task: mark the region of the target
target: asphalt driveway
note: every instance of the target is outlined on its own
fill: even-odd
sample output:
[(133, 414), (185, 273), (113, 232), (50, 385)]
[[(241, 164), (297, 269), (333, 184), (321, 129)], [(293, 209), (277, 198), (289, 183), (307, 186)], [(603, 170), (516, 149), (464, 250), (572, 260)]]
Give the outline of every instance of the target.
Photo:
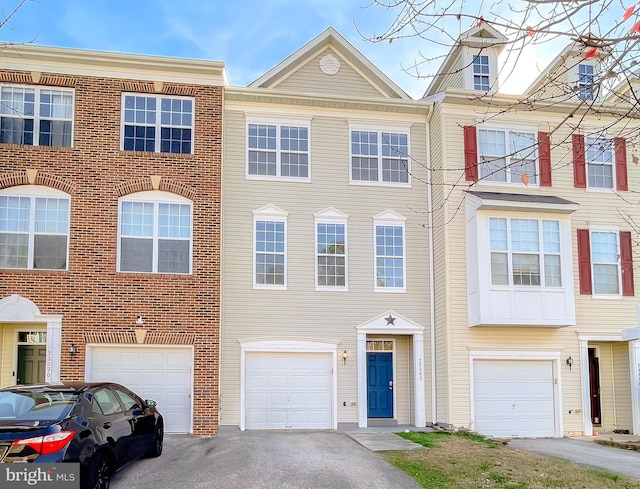
[(596, 443), (592, 441), (562, 438), (554, 439), (514, 439), (509, 442), (510, 447), (539, 454), (570, 461), (577, 464), (610, 472), (636, 479), (640, 479), (640, 452), (605, 446)]
[(186, 435), (170, 435), (166, 437), (163, 455), (156, 459), (143, 459), (135, 462), (115, 476), (111, 484), (112, 489), (147, 489), (151, 487), (171, 488), (178, 487), (217, 489), (247, 489), (258, 488), (281, 489), (361, 489), (418, 489), (414, 480), (344, 434), (336, 431), (234, 431), (223, 431), (213, 438), (198, 438)]

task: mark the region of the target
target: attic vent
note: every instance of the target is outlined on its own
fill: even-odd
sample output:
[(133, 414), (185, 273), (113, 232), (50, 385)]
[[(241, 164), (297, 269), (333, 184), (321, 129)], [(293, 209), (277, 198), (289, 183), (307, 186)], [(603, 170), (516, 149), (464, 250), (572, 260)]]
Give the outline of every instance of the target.
[(333, 75), (337, 73), (340, 69), (340, 62), (336, 57), (331, 54), (327, 54), (320, 59), (319, 64), (321, 71), (327, 75)]
[(72, 78), (58, 75), (49, 75), (45, 74), (40, 77), (39, 83), (43, 85), (61, 86), (68, 87), (72, 87), (76, 85), (76, 80)]
[(32, 81), (31, 75), (26, 73), (4, 72), (0, 72), (0, 81), (19, 83), (31, 83)]
[(154, 92), (154, 84), (151, 82), (129, 81), (122, 81), (122, 91), (147, 92)]
[(196, 88), (191, 86), (175, 85), (165, 84), (163, 88), (163, 92), (167, 94), (192, 96), (195, 96), (196, 92)]

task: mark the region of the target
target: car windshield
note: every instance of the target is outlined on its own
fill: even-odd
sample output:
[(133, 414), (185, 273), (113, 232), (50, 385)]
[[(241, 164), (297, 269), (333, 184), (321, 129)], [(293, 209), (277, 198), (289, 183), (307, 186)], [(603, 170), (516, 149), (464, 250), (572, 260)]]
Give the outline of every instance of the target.
[(48, 392), (0, 392), (0, 423), (8, 421), (53, 421), (63, 419), (67, 416), (75, 404), (78, 394), (71, 392), (60, 392), (50, 391)]

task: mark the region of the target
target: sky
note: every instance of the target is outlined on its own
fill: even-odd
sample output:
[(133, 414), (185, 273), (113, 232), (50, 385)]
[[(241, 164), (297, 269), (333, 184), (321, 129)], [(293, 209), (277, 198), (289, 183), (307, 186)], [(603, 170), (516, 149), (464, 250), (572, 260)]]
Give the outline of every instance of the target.
[[(395, 18), (394, 12), (372, 4), (369, 0), (78, 0), (24, 0), (25, 2), (8, 22), (0, 28), (0, 40), (11, 42), (33, 42), (37, 45), (224, 61), (231, 86), (246, 86), (293, 53), (331, 25), (398, 85), (414, 98), (420, 98), (430, 83), (430, 78), (419, 78), (409, 68), (425, 57), (445, 56), (450, 48), (415, 38), (375, 43), (365, 39), (380, 35)], [(520, 92), (529, 84), (517, 80), (531, 81), (561, 48), (554, 49), (547, 46), (542, 51), (529, 53), (519, 61), (520, 68), (508, 78), (512, 88), (503, 84), (504, 92)], [(6, 17), (21, 0), (0, 0), (1, 11)], [(454, 37), (471, 26), (460, 22), (447, 28)], [(421, 75), (434, 74), (441, 59), (421, 68)]]

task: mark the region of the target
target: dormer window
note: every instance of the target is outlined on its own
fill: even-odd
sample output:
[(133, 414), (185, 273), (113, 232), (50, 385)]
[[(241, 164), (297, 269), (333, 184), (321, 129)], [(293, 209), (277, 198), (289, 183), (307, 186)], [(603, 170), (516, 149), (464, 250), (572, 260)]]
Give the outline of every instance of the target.
[(590, 64), (578, 64), (578, 92), (580, 99), (585, 100), (595, 100), (594, 81), (594, 66)]
[(474, 90), (489, 91), (490, 87), (490, 82), (489, 75), (490, 71), (489, 66), (489, 56), (485, 55), (476, 55), (473, 60), (473, 78)]

